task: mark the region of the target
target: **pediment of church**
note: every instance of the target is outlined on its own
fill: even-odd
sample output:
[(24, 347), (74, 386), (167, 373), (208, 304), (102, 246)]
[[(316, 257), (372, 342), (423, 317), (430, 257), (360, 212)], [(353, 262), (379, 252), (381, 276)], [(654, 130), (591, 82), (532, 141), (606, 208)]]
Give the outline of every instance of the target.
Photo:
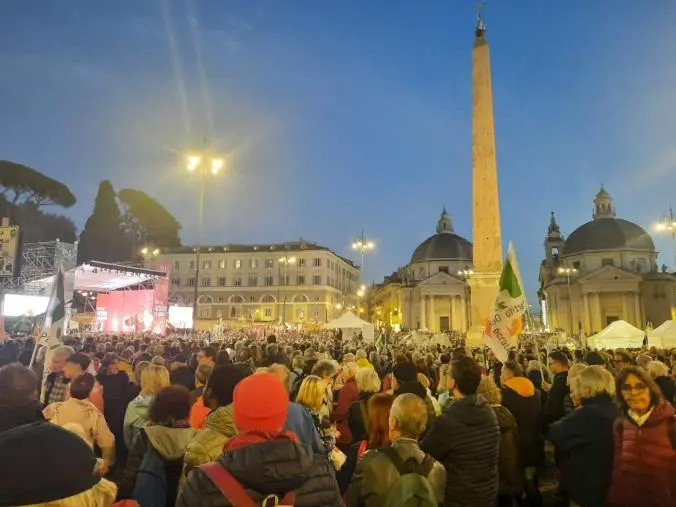
[(443, 272), (437, 272), (417, 284), (418, 287), (445, 286), (464, 286), (464, 281), (450, 275), (450, 274)]
[(605, 266), (578, 279), (579, 283), (610, 282), (624, 281), (627, 282), (638, 282), (642, 281), (642, 277), (614, 266)]

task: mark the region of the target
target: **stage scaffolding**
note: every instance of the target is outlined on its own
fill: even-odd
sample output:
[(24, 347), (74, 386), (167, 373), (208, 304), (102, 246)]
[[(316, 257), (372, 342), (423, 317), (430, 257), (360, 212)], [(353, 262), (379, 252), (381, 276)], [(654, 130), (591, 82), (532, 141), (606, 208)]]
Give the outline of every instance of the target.
[(5, 292), (35, 295), (48, 295), (52, 284), (52, 278), (59, 266), (63, 263), (64, 271), (75, 269), (77, 262), (77, 244), (72, 244), (59, 241), (49, 241), (51, 242), (29, 243), (23, 245), (21, 257), (20, 271), (17, 277), (0, 279), (0, 291)]

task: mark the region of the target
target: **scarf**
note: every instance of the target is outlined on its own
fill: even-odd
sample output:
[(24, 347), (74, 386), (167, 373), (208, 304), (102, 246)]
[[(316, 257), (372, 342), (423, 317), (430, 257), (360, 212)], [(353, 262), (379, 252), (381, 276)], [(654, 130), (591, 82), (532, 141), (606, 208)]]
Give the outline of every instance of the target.
[(224, 450), (232, 450), (269, 441), (282, 440), (290, 440), (295, 442), (299, 441), (297, 437), (294, 433), (283, 430), (277, 431), (263, 431), (253, 430), (240, 433), (228, 441), (224, 447)]

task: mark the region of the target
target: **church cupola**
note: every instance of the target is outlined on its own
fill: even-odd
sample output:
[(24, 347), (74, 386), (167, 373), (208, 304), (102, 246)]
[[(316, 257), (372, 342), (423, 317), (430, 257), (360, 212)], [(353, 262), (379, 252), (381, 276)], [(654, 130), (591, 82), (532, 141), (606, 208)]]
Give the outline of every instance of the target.
[(616, 215), (612, 196), (601, 186), (600, 191), (596, 195), (594, 201), (594, 207), (593, 218), (594, 220), (604, 218), (614, 218)]
[(445, 205), (439, 219), (436, 231), (438, 232), (436, 234), (453, 233), (453, 228), (452, 221), (446, 210)]
[(550, 223), (548, 227), (548, 233), (547, 235), (548, 239), (560, 239), (561, 235), (560, 234), (560, 229), (556, 221), (555, 214), (552, 210), (550, 217)]

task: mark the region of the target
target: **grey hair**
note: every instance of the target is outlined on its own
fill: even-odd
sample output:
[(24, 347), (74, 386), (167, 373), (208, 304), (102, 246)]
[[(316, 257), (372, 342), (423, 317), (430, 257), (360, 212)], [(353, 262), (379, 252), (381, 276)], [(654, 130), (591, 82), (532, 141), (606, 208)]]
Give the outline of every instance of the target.
[(379, 392), (381, 385), (380, 378), (373, 368), (367, 367), (359, 369), (356, 375), (356, 381), (360, 393), (364, 392), (375, 393)]
[(56, 348), (53, 353), (54, 358), (55, 357), (65, 357), (67, 358), (73, 355), (75, 352), (73, 348), (69, 346), (65, 345), (61, 345)]
[(367, 358), (367, 354), (365, 350), (361, 349), (358, 349), (356, 353), (356, 358), (357, 360), (361, 359), (365, 359)]
[(576, 377), (589, 366), (584, 363), (574, 363), (569, 369), (567, 377), (567, 386), (571, 386), (574, 379)]
[(417, 395), (409, 393), (405, 393), (396, 397), (390, 411), (390, 425), (393, 420), (397, 422), (397, 429), (402, 437), (409, 438), (417, 440), (424, 431), (427, 425), (427, 408), (424, 401)]
[(335, 376), (338, 370), (338, 366), (335, 361), (326, 359), (322, 359), (317, 362), (313, 367), (311, 373), (323, 379), (327, 375), (332, 377)]
[(571, 392), (573, 396), (582, 399), (590, 398), (599, 395), (606, 394), (612, 397), (615, 395), (615, 380), (612, 374), (602, 366), (596, 365), (586, 367), (582, 370), (571, 380)]
[(669, 376), (669, 367), (664, 363), (660, 361), (652, 361), (647, 364), (646, 369), (650, 376), (654, 379), (658, 377)]

